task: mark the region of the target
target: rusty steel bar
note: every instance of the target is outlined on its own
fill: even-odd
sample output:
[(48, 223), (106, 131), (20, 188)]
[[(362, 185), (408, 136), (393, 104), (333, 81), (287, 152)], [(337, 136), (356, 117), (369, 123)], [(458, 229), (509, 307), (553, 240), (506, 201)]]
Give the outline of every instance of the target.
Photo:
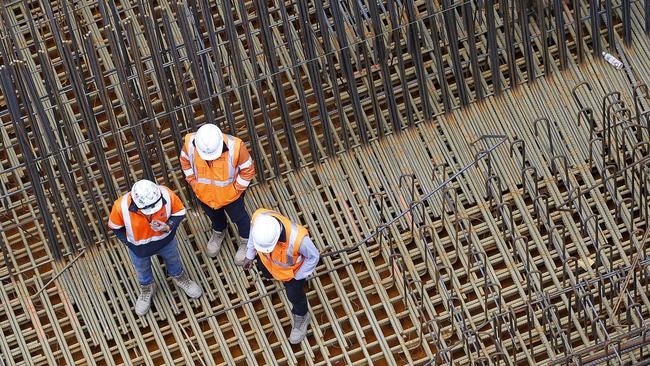
[[(452, 97), (447, 80), (443, 58), (441, 48), (440, 50), (441, 38), (440, 31), (438, 27), (438, 18), (436, 15), (428, 16), (428, 20), (433, 46), (433, 50), (436, 62), (437, 79), (440, 86), (441, 97), (445, 112), (449, 111), (453, 108)], [(395, 0), (389, 0), (389, 6), (393, 11), (391, 11), (391, 17), (392, 21), (396, 21), (397, 17), (395, 9), (390, 6)], [(432, 4), (426, 1), (427, 8), (429, 12), (433, 12)], [(400, 63), (400, 69), (404, 68), (402, 65), (401, 54), (399, 59)], [(399, 40), (395, 40), (396, 43)]]
[[(110, 364), (119, 358), (148, 365), (189, 362), (198, 356), (203, 364), (367, 363), (406, 364), (533, 364), (539, 362), (637, 362), (648, 356), (633, 344), (649, 315), (647, 249), (641, 249), (639, 234), (647, 227), (647, 102), (642, 87), (601, 99), (606, 94), (640, 84), (632, 73), (647, 67), (638, 2), (629, 1), (631, 44), (617, 52), (628, 66), (620, 72), (588, 55), (595, 45), (583, 33), (597, 22), (593, 36), (600, 43), (606, 35), (626, 42), (626, 8), (612, 5), (608, 21), (605, 7), (587, 18), (589, 1), (540, 3), (498, 2), (486, 10), (484, 2), (299, 3), (265, 4), (268, 8), (252, 9), (243, 1), (162, 1), (149, 8), (144, 2), (51, 3), (51, 16), (26, 0), (8, 4), (0, 28), (0, 40), (13, 46), (25, 63), (0, 72), (3, 89), (18, 87), (14, 108), (29, 146), (22, 146), (10, 109), (0, 107), (2, 214), (2, 239), (14, 269), (0, 268), (1, 288), (0, 333), (24, 337), (1, 337), (0, 349), (11, 349), (9, 364), (29, 359), (39, 366), (59, 359), (81, 364), (88, 359)], [(232, 266), (226, 255), (209, 260), (200, 250), (209, 235), (207, 218), (193, 207), (177, 233), (188, 274), (204, 288), (205, 296), (195, 302), (163, 280), (150, 316), (136, 319), (131, 309), (138, 290), (125, 250), (111, 238), (100, 248), (93, 247), (61, 276), (47, 246), (48, 234), (40, 204), (53, 208), (53, 235), (79, 240), (85, 223), (91, 241), (76, 241), (86, 246), (101, 241), (111, 202), (108, 183), (119, 193), (151, 163), (186, 200), (177, 158), (182, 136), (210, 117), (203, 109), (210, 108), (216, 121), (250, 144), (261, 178), (245, 197), (249, 209), (269, 206), (306, 225), (324, 257), (307, 290), (313, 318), (305, 343), (293, 350), (286, 340), (286, 326), (291, 323), (290, 306), (280, 289)], [(508, 152), (475, 145), (476, 138), (493, 132), (512, 137)], [(61, 223), (61, 212), (74, 212), (72, 200), (77, 200), (85, 222), (73, 217)], [(548, 74), (558, 62), (563, 77), (539, 78), (538, 66)], [(571, 87), (584, 78), (590, 93), (575, 88), (571, 105)], [(44, 163), (55, 171), (41, 180), (36, 175)], [(37, 196), (32, 186), (64, 188)], [(482, 168), (457, 174), (469, 160)], [(574, 67), (576, 51), (587, 67)], [(56, 210), (53, 193), (60, 194), (62, 209)], [(21, 76), (22, 87), (13, 84), (12, 73)], [(366, 127), (367, 143), (360, 137), (359, 126)], [(60, 158), (71, 168), (57, 171)], [(284, 135), (291, 132), (295, 141), (288, 145)], [(491, 83), (500, 96), (487, 95)], [(156, 280), (165, 275), (155, 264)], [(33, 150), (29, 161), (22, 147)], [(599, 351), (582, 352), (596, 344)], [(463, 85), (469, 103), (461, 99)], [(47, 142), (60, 144), (55, 152)], [(106, 155), (94, 157), (97, 147)], [(306, 123), (314, 123), (311, 137)]]
[[(385, 136), (385, 126), (379, 105), (377, 99), (377, 94), (375, 86), (373, 69), (379, 60), (373, 60), (371, 54), (368, 50), (368, 42), (365, 27), (360, 20), (363, 19), (359, 2), (354, 0), (346, 3), (348, 7), (353, 9), (354, 16), (358, 21), (356, 22), (357, 28), (357, 33), (356, 38), (361, 40), (356, 45), (356, 52), (359, 57), (363, 57), (363, 62), (357, 62), (358, 67), (365, 70), (366, 81), (365, 85), (368, 90), (369, 96), (371, 100), (373, 115), (375, 116), (374, 127), (379, 137)], [(424, 99), (424, 113), (428, 116), (428, 102)], [(416, 57), (416, 71), (421, 68), (420, 60)], [(383, 38), (375, 36), (375, 40), (383, 42)], [(421, 84), (424, 81), (420, 79), (418, 80)], [(366, 12), (365, 5), (363, 11)], [(413, 28), (415, 25), (411, 25)]]
[[(316, 141), (316, 134), (312, 123), (312, 119), (309, 113), (301, 73), (301, 68), (292, 68), (288, 73), (289, 78), (298, 81), (294, 83), (299, 102), (302, 119), (306, 129), (312, 160), (316, 164), (320, 163), (320, 153)], [(286, 44), (292, 64), (297, 65), (299, 62), (295, 47), (295, 42), (290, 24), (285, 2), (282, 0), (279, 4), (280, 14), (282, 21), (283, 32), (286, 39)], [(365, 49), (365, 39), (357, 44)], [(365, 58), (367, 61), (367, 52), (364, 52)]]
[[(113, 61), (114, 61), (117, 75), (120, 82), (119, 85), (121, 94), (126, 100), (124, 106), (130, 126), (130, 131), (134, 137), (136, 150), (143, 166), (144, 178), (151, 180), (155, 180), (155, 174), (151, 166), (149, 157), (145, 149), (145, 135), (142, 126), (139, 112), (135, 105), (135, 101), (133, 84), (128, 81), (128, 76), (131, 70), (124, 63), (128, 64), (128, 55), (126, 50), (118, 51), (125, 47), (122, 42), (118, 41), (116, 34), (121, 35), (123, 31), (119, 20), (111, 22), (104, 6), (100, 1), (99, 7), (103, 20), (107, 25), (108, 41), (111, 49), (115, 50)], [(86, 111), (85, 118), (88, 120), (92, 120), (91, 114), (89, 106), (82, 110)], [(113, 197), (117, 197), (117, 193), (110, 185), (110, 189)], [(98, 131), (93, 133), (92, 141), (96, 141)], [(73, 86), (79, 83), (80, 77), (76, 76)], [(114, 5), (111, 9), (114, 17), (116, 17)], [(96, 154), (97, 157), (103, 157), (103, 152)], [(107, 109), (110, 104), (105, 106)], [(73, 71), (72, 75), (76, 75)], [(88, 105), (87, 101), (84, 105)]]
[[(235, 43), (237, 39), (234, 30), (233, 5), (231, 0), (224, 0), (223, 16), (228, 32), (228, 47), (235, 75), (237, 81), (240, 98), (243, 102), (243, 109), (252, 149), (256, 171), (260, 176), (259, 180), (263, 182), (266, 178), (265, 170), (262, 164), (262, 156), (258, 142), (258, 136), (255, 129), (254, 118), (252, 114), (252, 103), (249, 95), (244, 89), (246, 82), (244, 73), (242, 69), (242, 62), (240, 54)], [(297, 153), (292, 129), (288, 125), (285, 119), (285, 132), (288, 140), (292, 168), (298, 167)], [(277, 95), (279, 86), (278, 81), (279, 75), (276, 69), (272, 71)], [(287, 105), (281, 102), (281, 108), (283, 118), (286, 118), (285, 110)], [(274, 131), (267, 131), (269, 144), (273, 144), (274, 139), (270, 136)], [(265, 26), (263, 29), (264, 35), (268, 31)], [(260, 17), (262, 22), (267, 22), (264, 17)]]
[(433, 190), (422, 196), (419, 201), (415, 202), (412, 207), (399, 213), (399, 214), (392, 218), (381, 227), (377, 228), (373, 233), (355, 244), (346, 248), (321, 254), (321, 257), (327, 257), (342, 254), (356, 249), (368, 242), (384, 230), (387, 226), (391, 225), (399, 220), (412, 210), (412, 208), (421, 205), (436, 193), (442, 190), (451, 182), (478, 163), (483, 158), (487, 156), (508, 140), (505, 136), (496, 136), (501, 140), (479, 153), (475, 159), (470, 163), (464, 166), (446, 179), (443, 183)]
[[(469, 104), (469, 98), (460, 62), (459, 51), (457, 43), (455, 41), (458, 37), (456, 17), (455, 15), (457, 4), (453, 4), (450, 0), (442, 0), (442, 11), (448, 13), (444, 18), (443, 16), (448, 43), (450, 50), (450, 55), (452, 59), (452, 69), (455, 77), (456, 89), (459, 96), (460, 102), (463, 106)], [(411, 2), (406, 2), (407, 14), (409, 14), (409, 8), (412, 7)], [(415, 33), (415, 26), (410, 27), (414, 29), (413, 38), (414, 43), (417, 39), (417, 33)], [(428, 110), (428, 103), (425, 99), (424, 105), (425, 114)], [(410, 15), (408, 18), (410, 23), (413, 19)], [(422, 78), (423, 74), (419, 74), (418, 78)]]
[[(321, 126), (324, 130), (327, 154), (331, 157), (335, 155), (335, 149), (333, 137), (333, 128), (331, 119), (324, 101), (324, 93), (319, 70), (321, 64), (317, 62), (318, 58), (314, 39), (315, 37), (309, 17), (309, 10), (304, 2), (298, 2), (301, 39), (308, 59), (307, 66), (308, 73), (312, 84), (313, 85), (318, 107)], [(375, 42), (375, 48), (379, 59), (384, 59), (385, 55), (385, 51), (383, 48), (383, 42)], [(394, 97), (391, 90), (385, 89), (388, 94), (391, 108), (396, 108), (394, 105)], [(393, 109), (391, 109), (391, 120), (396, 123), (397, 118)], [(384, 63), (381, 63), (382, 67), (382, 73), (386, 72)], [(381, 29), (375, 29), (375, 33), (381, 33)], [(375, 3), (370, 3), (371, 12)], [(387, 72), (382, 76), (388, 77)]]
[[(348, 92), (351, 96), (352, 100), (353, 110), (359, 136), (363, 144), (367, 143), (370, 137), (368, 133), (364, 118), (362, 116), (362, 110), (358, 94), (358, 91), (352, 68), (351, 62), (344, 62), (341, 66), (346, 82)], [(336, 32), (339, 45), (338, 54), (339, 59), (351, 60), (352, 56), (349, 49), (350, 45), (344, 32), (340, 31)], [(343, 17), (340, 6), (340, 3), (330, 5), (330, 10), (334, 20), (334, 24), (337, 29), (344, 29)], [(339, 111), (341, 114), (343, 111)]]
[[(506, 54), (508, 68), (509, 82), (510, 89), (516, 88), (519, 79), (517, 74), (515, 48), (515, 12), (516, 14), (515, 5), (515, 1), (513, 0), (511, 6), (510, 0), (506, 0), (503, 12), (503, 26), (505, 30)], [(473, 34), (472, 29), (473, 28), (467, 27), (469, 34)], [(480, 90), (480, 86), (476, 86), (477, 92)], [(477, 71), (473, 69), (473, 74), (477, 74)], [(470, 49), (474, 49), (471, 46)], [(475, 53), (471, 51), (472, 54)]]
[[(0, 79), (5, 97), (7, 101), (9, 111), (12, 117), (12, 122), (17, 135), (20, 146), (28, 166), (28, 173), (32, 182), (38, 182), (40, 181), (36, 166), (33, 161), (34, 155), (29, 144), (26, 132), (22, 120), (19, 103), (14, 93), (15, 88), (8, 70), (3, 64), (0, 68)], [(53, 224), (53, 218), (46, 214), (41, 215), (44, 222), (49, 245), (51, 252), (55, 259), (60, 259), (62, 254)], [(39, 184), (33, 183), (33, 189), (41, 212), (45, 213), (49, 211), (47, 208), (47, 202), (43, 188)]]

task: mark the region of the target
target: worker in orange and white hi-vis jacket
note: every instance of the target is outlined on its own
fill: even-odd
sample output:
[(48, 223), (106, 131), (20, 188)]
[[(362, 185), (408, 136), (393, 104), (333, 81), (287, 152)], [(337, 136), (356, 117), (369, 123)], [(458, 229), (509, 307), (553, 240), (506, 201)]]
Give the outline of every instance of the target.
[(184, 143), (180, 158), (182, 168), (187, 181), (196, 195), (204, 211), (211, 220), (213, 232), (207, 244), (207, 255), (214, 258), (220, 249), (224, 238), (226, 226), (226, 214), (237, 226), (240, 238), (238, 248), (234, 260), (236, 265), (241, 266), (244, 261), (250, 228), (250, 218), (244, 207), (244, 194), (254, 176), (255, 172), (253, 161), (242, 140), (224, 133), (214, 124), (205, 124), (198, 129), (196, 133), (191, 133), (185, 136)]
[(251, 235), (248, 243), (244, 269), (251, 269), (254, 258), (258, 255), (257, 268), (266, 278), (274, 278), (283, 282), (287, 291), (287, 297), (292, 304), (293, 324), (289, 339), (290, 344), (298, 344), (305, 338), (310, 320), (308, 312), (308, 303), (304, 288), (305, 279), (314, 271), (321, 255), (309, 237), (307, 229), (300, 225), (294, 223), (288, 218), (275, 211), (264, 208), (260, 208), (253, 213)]
[(191, 298), (197, 298), (201, 296), (202, 290), (196, 283), (189, 278), (183, 266), (175, 237), (175, 232), (185, 215), (186, 211), (179, 197), (168, 188), (147, 180), (140, 180), (134, 184), (130, 192), (125, 194), (116, 200), (112, 208), (108, 224), (115, 234), (127, 247), (128, 253), (134, 266), (140, 285), (141, 291), (135, 305), (135, 313), (141, 316), (147, 313), (150, 307), (152, 298), (156, 290), (151, 265), (151, 257), (155, 255), (161, 256), (165, 263), (167, 272), (176, 284)]

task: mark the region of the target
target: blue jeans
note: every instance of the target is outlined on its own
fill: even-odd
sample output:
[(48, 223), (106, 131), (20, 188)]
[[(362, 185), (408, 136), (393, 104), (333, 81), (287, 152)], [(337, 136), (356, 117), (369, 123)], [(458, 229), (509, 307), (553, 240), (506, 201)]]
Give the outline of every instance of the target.
[[(166, 266), (167, 275), (174, 277), (181, 275), (183, 272), (183, 267), (178, 248), (176, 239), (175, 238), (153, 255), (158, 255), (162, 257)], [(151, 257), (137, 257), (129, 248), (128, 251), (130, 257), (140, 284), (145, 285), (151, 284), (154, 280), (151, 265)]]

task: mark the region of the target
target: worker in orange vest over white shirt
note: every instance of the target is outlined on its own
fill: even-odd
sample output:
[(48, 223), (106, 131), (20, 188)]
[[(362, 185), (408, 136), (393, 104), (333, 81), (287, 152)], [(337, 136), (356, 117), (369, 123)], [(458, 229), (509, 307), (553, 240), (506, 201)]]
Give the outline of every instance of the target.
[(252, 159), (243, 142), (238, 138), (225, 134), (215, 124), (205, 124), (198, 129), (196, 133), (191, 133), (185, 136), (184, 143), (180, 158), (182, 168), (187, 181), (196, 195), (204, 211), (211, 220), (213, 232), (207, 244), (207, 255), (214, 258), (220, 249), (224, 238), (226, 223), (225, 213), (237, 225), (240, 238), (234, 261), (237, 266), (243, 265), (250, 228), (250, 218), (244, 207), (244, 194), (254, 176), (255, 171)]
[(126, 246), (140, 284), (141, 291), (135, 305), (135, 313), (141, 316), (148, 312), (156, 288), (151, 267), (151, 256), (158, 255), (164, 260), (167, 272), (178, 286), (191, 298), (197, 298), (201, 296), (202, 290), (196, 283), (189, 278), (183, 266), (175, 237), (175, 232), (185, 215), (186, 210), (178, 196), (168, 188), (147, 180), (140, 180), (133, 185), (131, 191), (117, 199), (113, 205), (108, 224), (115, 234)]
[(252, 268), (254, 257), (259, 256), (256, 268), (266, 277), (282, 281), (287, 291), (287, 296), (292, 305), (293, 322), (289, 342), (293, 344), (299, 344), (306, 335), (309, 322), (308, 303), (304, 288), (305, 279), (314, 271), (318, 263), (320, 255), (309, 236), (306, 228), (293, 222), (288, 218), (273, 210), (261, 208), (253, 213), (251, 235), (248, 245), (244, 267), (248, 269)]

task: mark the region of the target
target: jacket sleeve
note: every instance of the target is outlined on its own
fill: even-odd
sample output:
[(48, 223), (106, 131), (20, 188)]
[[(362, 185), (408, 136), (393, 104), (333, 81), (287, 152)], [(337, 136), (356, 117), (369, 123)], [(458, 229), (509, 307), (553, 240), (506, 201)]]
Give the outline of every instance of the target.
[(171, 212), (172, 210), (171, 216), (168, 220), (167, 223), (170, 227), (171, 230), (175, 230), (180, 224), (180, 223), (184, 218), (186, 214), (186, 210), (181, 200), (173, 191), (169, 190), (170, 197), (171, 203)]
[(170, 195), (171, 205), (171, 215), (174, 216), (183, 216), (186, 214), (186, 210), (181, 199), (170, 189), (168, 189), (169, 195)]
[(126, 234), (126, 230), (124, 222), (122, 215), (121, 206), (121, 201), (119, 198), (114, 204), (111, 211), (109, 218), (108, 225), (116, 236), (120, 241), (126, 244), (128, 242)]
[(183, 219), (184, 219), (185, 215), (176, 216), (174, 215), (168, 219), (167, 224), (172, 232), (178, 228)]
[(181, 166), (186, 180), (192, 187), (196, 182), (196, 178), (194, 172), (190, 163), (188, 152), (188, 148), (187, 146), (189, 142), (189, 138), (186, 137), (184, 140), (185, 142), (183, 147), (181, 151), (180, 158)]
[(126, 235), (126, 229), (124, 228), (120, 228), (122, 229), (113, 229), (113, 232), (118, 239), (123, 243), (126, 245), (128, 242)]
[(123, 229), (125, 224), (122, 215), (121, 204), (121, 198), (116, 201), (113, 205), (109, 218), (108, 225), (110, 229), (116, 230)]
[(252, 158), (249, 153), (244, 143), (240, 141), (239, 156), (238, 155), (237, 167), (239, 171), (235, 181), (235, 188), (240, 191), (245, 190), (250, 184), (255, 174), (255, 170)]
[(250, 260), (253, 260), (257, 255), (257, 251), (255, 250), (253, 242), (251, 237), (249, 236), (247, 243), (246, 258)]
[(307, 235), (302, 239), (298, 253), (304, 258), (304, 262), (294, 276), (296, 280), (300, 280), (304, 279), (310, 275), (315, 269), (318, 263), (320, 258), (320, 254), (318, 250), (315, 246), (311, 239)]

